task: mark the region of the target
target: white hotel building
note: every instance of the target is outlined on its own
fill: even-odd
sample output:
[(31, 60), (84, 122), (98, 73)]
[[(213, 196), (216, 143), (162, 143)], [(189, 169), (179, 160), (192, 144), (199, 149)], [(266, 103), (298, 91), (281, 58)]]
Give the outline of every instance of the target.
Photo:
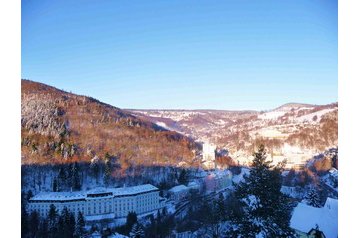
[(89, 191), (67, 192), (45, 192), (37, 194), (29, 200), (29, 208), (30, 212), (36, 210), (41, 217), (47, 217), (51, 204), (53, 204), (60, 213), (65, 206), (66, 208), (77, 215), (80, 210), (87, 221), (106, 219), (121, 218), (126, 217), (129, 212), (136, 212), (137, 215), (140, 215), (156, 211), (160, 208), (160, 204), (159, 189), (151, 184), (130, 187), (116, 188), (97, 188)]

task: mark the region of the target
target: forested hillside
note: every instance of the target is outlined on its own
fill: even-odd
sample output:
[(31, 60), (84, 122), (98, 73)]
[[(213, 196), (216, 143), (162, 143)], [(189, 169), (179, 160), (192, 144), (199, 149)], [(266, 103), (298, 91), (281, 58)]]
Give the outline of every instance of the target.
[[(78, 162), (100, 162), (117, 164), (122, 172), (133, 166), (178, 166), (198, 166), (199, 162), (196, 158), (197, 145), (190, 139), (176, 132), (167, 130), (144, 119), (140, 119), (123, 110), (101, 102), (95, 99), (66, 92), (47, 85), (27, 80), (22, 80), (21, 99), (21, 134), (22, 164), (58, 164)], [(112, 173), (121, 172), (117, 170)]]

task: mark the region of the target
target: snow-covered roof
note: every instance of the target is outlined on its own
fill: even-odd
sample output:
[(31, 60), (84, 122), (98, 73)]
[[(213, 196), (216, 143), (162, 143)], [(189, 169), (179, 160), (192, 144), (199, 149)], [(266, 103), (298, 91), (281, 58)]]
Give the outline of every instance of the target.
[(192, 181), (188, 183), (188, 187), (195, 187), (200, 186), (196, 181)]
[(328, 197), (324, 206), (325, 209), (333, 215), (337, 215), (338, 209), (338, 201), (339, 200), (335, 199)]
[(114, 188), (108, 188), (107, 190), (113, 193), (114, 196), (120, 196), (131, 195), (148, 192), (158, 190), (158, 188), (150, 184), (146, 184), (142, 185), (134, 186), (130, 187)]
[(338, 177), (338, 170), (334, 168), (333, 168), (329, 170), (329, 172), (332, 176), (337, 177)]
[(177, 185), (179, 186), (172, 187), (169, 191), (170, 192), (174, 192), (172, 193), (178, 192), (185, 191), (189, 189), (187, 186), (183, 185)]
[(296, 187), (285, 186), (281, 186), (281, 187), (280, 191), (284, 194), (290, 196), (290, 197), (299, 199), (303, 197), (302, 193), (297, 190)]
[(303, 203), (299, 203), (297, 207), (294, 210), (293, 215), (291, 219), (291, 227), (297, 230), (307, 233), (313, 228), (316, 228), (316, 225), (318, 225), (320, 231), (322, 231), (327, 238), (336, 238), (338, 235), (338, 199), (327, 198), (326, 203), (324, 207), (320, 208), (313, 207)]
[(210, 172), (207, 177), (214, 178), (218, 178), (231, 177), (232, 175), (232, 173), (228, 170), (216, 170), (211, 172)]
[(64, 201), (79, 200), (88, 199), (89, 195), (100, 194), (106, 194), (106, 196), (125, 196), (132, 195), (154, 191), (158, 190), (158, 188), (150, 184), (146, 184), (142, 185), (134, 186), (130, 187), (114, 188), (95, 188), (88, 191), (65, 192), (43, 192), (36, 195), (29, 201), (45, 201), (43, 200), (52, 201)]
[(82, 191), (80, 192), (76, 192), (42, 192), (36, 195), (29, 200), (32, 201), (40, 201), (44, 200), (57, 201), (63, 201), (80, 200), (85, 199), (86, 195), (86, 193)]
[(89, 236), (92, 238), (101, 238), (102, 237), (100, 233), (97, 231), (96, 231)]
[(246, 175), (247, 177), (250, 173), (250, 170), (246, 168), (242, 168), (241, 171), (242, 172), (238, 175), (234, 175), (232, 178), (232, 180), (235, 184), (239, 184), (241, 181), (245, 181), (245, 180), (244, 176)]
[(117, 233), (115, 233), (111, 235), (107, 237), (109, 238), (128, 238), (128, 236), (123, 235), (116, 232)]

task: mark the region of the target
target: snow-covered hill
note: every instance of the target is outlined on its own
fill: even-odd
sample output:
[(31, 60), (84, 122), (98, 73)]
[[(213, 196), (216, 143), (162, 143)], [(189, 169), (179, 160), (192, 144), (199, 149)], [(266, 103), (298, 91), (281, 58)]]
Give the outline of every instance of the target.
[(317, 105), (293, 103), (289, 103), (272, 110), (262, 112), (256, 111), (234, 111), (212, 110), (129, 110), (133, 115), (147, 119), (162, 127), (173, 130), (191, 137), (199, 141), (209, 141), (215, 144), (220, 148), (224, 148), (229, 150), (231, 156), (237, 157), (237, 154), (248, 155), (252, 153), (254, 145), (258, 143), (263, 143), (275, 154), (281, 155), (290, 154), (297, 154), (298, 151), (287, 153), (287, 145), (289, 145), (302, 153), (309, 153), (308, 157), (327, 148), (337, 146), (338, 131), (337, 124), (338, 103), (323, 105)]

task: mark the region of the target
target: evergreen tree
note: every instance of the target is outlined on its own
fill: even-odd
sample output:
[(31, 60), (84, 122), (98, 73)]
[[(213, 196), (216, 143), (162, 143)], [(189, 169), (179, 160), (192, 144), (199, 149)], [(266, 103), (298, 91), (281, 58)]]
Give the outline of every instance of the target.
[(78, 212), (76, 226), (76, 232), (75, 232), (77, 236), (82, 237), (80, 236), (84, 235), (85, 231), (85, 222), (82, 212)]
[(112, 232), (111, 228), (107, 227), (108, 228), (104, 228), (102, 231), (101, 237), (103, 238), (107, 238), (111, 236)]
[(224, 201), (224, 197), (222, 193), (220, 193), (217, 201), (215, 201), (215, 213), (217, 214), (218, 220), (219, 221), (225, 221), (227, 217), (226, 214), (226, 210)]
[(184, 169), (182, 169), (179, 175), (178, 181), (180, 184), (184, 184), (188, 183), (188, 174), (186, 170)]
[(65, 222), (63, 210), (60, 216), (59, 216), (57, 225), (56, 236), (54, 237), (58, 238), (62, 238), (64, 236), (66, 227), (65, 226)]
[(104, 174), (104, 180), (106, 185), (108, 185), (111, 177), (112, 171), (112, 166), (109, 155), (108, 154), (108, 158), (105, 159)]
[(29, 216), (24, 205), (22, 203), (21, 210), (21, 231), (22, 237), (27, 237), (28, 234), (30, 229), (29, 224)]
[(61, 166), (59, 170), (57, 183), (58, 184), (57, 187), (58, 191), (62, 191), (65, 187), (66, 183), (66, 177), (67, 177), (66, 173), (64, 169), (61, 164)]
[(286, 196), (280, 192), (282, 184), (281, 172), (284, 164), (277, 166), (272, 166), (272, 161), (267, 161), (265, 147), (261, 145), (256, 153), (255, 151), (250, 175), (246, 177), (245, 182), (240, 183), (236, 191), (237, 198), (242, 208), (242, 216), (236, 220), (236, 224), (237, 230), (233, 231), (234, 235), (236, 236), (248, 238), (257, 236), (270, 237), (292, 237), (293, 233), (289, 226), (290, 218), (290, 213), (292, 208), (287, 196)]
[(161, 222), (161, 213), (159, 209), (157, 212), (156, 221), (157, 219), (157, 224), (160, 224)]
[(200, 222), (206, 225), (211, 223), (213, 219), (213, 208), (211, 204), (205, 199), (202, 203), (198, 211), (198, 213), (201, 215), (198, 218)]
[(73, 214), (74, 213), (70, 213), (66, 206), (62, 211), (59, 219), (58, 234), (62, 234), (62, 237), (65, 238), (70, 238), (74, 236), (75, 228), (76, 224), (75, 223), (75, 218)]
[(131, 231), (133, 226), (137, 221), (137, 214), (134, 212), (130, 212), (127, 214), (126, 223), (122, 228), (121, 230), (125, 235), (129, 235), (130, 231)]
[(90, 233), (94, 233), (94, 232), (99, 230), (97, 226), (96, 225), (92, 225), (90, 231)]
[(38, 237), (41, 238), (49, 238), (49, 230), (48, 223), (46, 219), (43, 219), (40, 224), (39, 233)]
[(126, 223), (128, 225), (131, 227), (137, 222), (137, 214), (134, 212), (129, 212), (127, 216)]
[(72, 165), (71, 169), (71, 173), (72, 187), (75, 190), (79, 190), (81, 189), (81, 185), (79, 173), (79, 166), (77, 162), (76, 162)]
[(98, 182), (98, 178), (100, 173), (100, 167), (98, 162), (97, 161), (93, 161), (92, 163), (91, 161), (90, 168), (93, 175), (96, 179), (96, 182)]
[(31, 229), (29, 229), (31, 237), (35, 237), (37, 236), (40, 223), (40, 220), (39, 215), (37, 211), (33, 211), (30, 216), (29, 223), (29, 228)]
[(68, 234), (69, 236), (67, 237), (73, 237), (75, 233), (76, 227), (76, 221), (75, 217), (73, 213), (70, 213), (68, 224)]
[(49, 237), (55, 237), (57, 232), (58, 227), (58, 215), (56, 207), (52, 204), (50, 206), (49, 212), (47, 217), (48, 223)]
[(58, 190), (58, 181), (57, 177), (54, 177), (52, 185), (52, 188), (53, 192), (57, 192)]
[(26, 197), (27, 197), (27, 201), (33, 197), (33, 195), (32, 190), (28, 190)]
[(66, 165), (67, 169), (66, 167), (66, 178), (65, 183), (66, 181), (66, 187), (72, 189), (73, 189), (73, 165), (74, 164), (70, 163)]
[(318, 207), (322, 206), (321, 205), (321, 201), (319, 193), (313, 188), (311, 188), (307, 194), (306, 196), (307, 204), (311, 206)]
[(142, 226), (142, 225), (137, 222), (133, 225), (133, 226), (129, 235), (130, 237), (131, 238), (140, 238), (144, 237), (144, 230)]
[(162, 210), (162, 214), (164, 217), (167, 216), (168, 212), (166, 207), (165, 206)]
[(164, 220), (161, 225), (161, 237), (169, 237), (170, 233), (171, 235), (171, 230), (175, 227), (175, 223), (174, 216), (172, 215), (170, 215), (166, 217), (165, 216)]
[(152, 213), (149, 218), (150, 222), (150, 224), (146, 230), (145, 235), (146, 233), (146, 237), (156, 237), (157, 233), (157, 224), (155, 219)]

